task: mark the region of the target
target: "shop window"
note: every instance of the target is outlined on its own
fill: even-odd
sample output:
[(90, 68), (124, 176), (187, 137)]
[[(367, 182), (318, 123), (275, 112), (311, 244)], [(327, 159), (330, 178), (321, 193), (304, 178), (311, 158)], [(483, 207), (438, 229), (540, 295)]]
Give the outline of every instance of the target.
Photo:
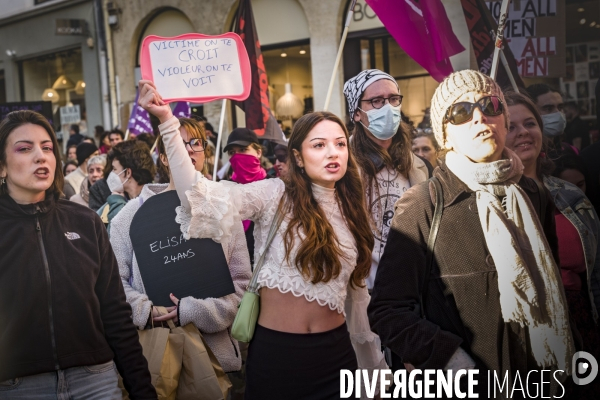
[[(60, 127), (60, 108), (68, 106), (79, 106), (80, 131), (84, 136), (87, 132), (85, 94), (85, 84), (83, 73), (81, 49), (78, 48), (21, 61), (19, 66), (21, 78), (20, 80), (22, 101), (38, 101), (43, 100), (52, 101), (55, 129), (59, 132), (66, 132), (68, 127)], [(76, 120), (76, 116), (71, 112), (69, 118)]]
[(261, 45), (272, 45), (301, 40), (307, 40), (310, 36), (307, 20), (303, 9), (298, 0), (252, 0), (252, 6), (257, 32)]
[(404, 97), (401, 111), (413, 122), (415, 126), (423, 120), (426, 108), (430, 106), (431, 98), (438, 84), (428, 73), (425, 69), (413, 60), (407, 53), (403, 51), (385, 29), (375, 29), (367, 31), (350, 33), (344, 51), (344, 80), (349, 79), (365, 69), (379, 69), (392, 75), (396, 80)]
[[(573, 102), (577, 103), (579, 109), (579, 113), (582, 119), (594, 120), (596, 112), (596, 103), (598, 100), (595, 95), (596, 84), (600, 78), (600, 41), (590, 41), (588, 42), (569, 44), (566, 48), (566, 73), (564, 77), (560, 78), (560, 88), (565, 102)], [(528, 84), (532, 84), (531, 79), (528, 79)]]
[[(295, 120), (305, 113), (313, 111), (313, 94), (311, 70), (311, 55), (309, 41), (301, 41), (286, 45), (279, 45), (275, 48), (264, 46), (262, 52), (269, 84), (270, 106), (275, 116), (283, 122), (284, 129), (290, 128)], [(282, 108), (281, 101), (278, 108), (278, 102), (286, 93), (286, 84), (290, 84), (293, 97), (291, 99), (301, 106), (299, 112), (292, 115), (285, 111), (288, 107)]]

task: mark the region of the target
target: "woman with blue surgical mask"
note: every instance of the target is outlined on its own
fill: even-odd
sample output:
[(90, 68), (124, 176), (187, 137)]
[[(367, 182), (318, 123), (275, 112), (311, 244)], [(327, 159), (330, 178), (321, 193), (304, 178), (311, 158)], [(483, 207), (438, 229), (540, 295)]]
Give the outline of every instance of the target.
[(375, 239), (370, 276), (366, 280), (368, 288), (372, 289), (375, 275), (380, 258), (385, 246), (390, 225), (394, 212), (394, 204), (409, 188), (428, 179), (430, 173), (426, 162), (411, 152), (411, 139), (409, 127), (401, 122), (401, 109), (403, 97), (394, 78), (383, 71), (373, 69), (363, 71), (345, 83), (344, 91), (349, 107), (349, 114), (353, 123), (351, 147), (361, 171), (361, 176), (366, 193), (366, 202), (371, 219)]

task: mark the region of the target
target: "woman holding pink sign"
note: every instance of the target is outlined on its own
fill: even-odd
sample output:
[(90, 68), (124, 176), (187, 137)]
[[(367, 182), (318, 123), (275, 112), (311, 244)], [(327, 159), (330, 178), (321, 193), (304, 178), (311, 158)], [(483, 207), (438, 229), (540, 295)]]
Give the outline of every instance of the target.
[[(150, 81), (141, 81), (140, 104), (161, 121), (159, 128), (164, 142), (176, 188), (182, 203), (178, 211), (178, 219), (185, 237), (209, 237), (220, 243), (231, 241), (231, 226), (241, 220), (252, 220), (255, 224), (256, 255), (265, 253), (264, 263), (257, 273), (260, 290), (260, 316), (248, 351), (245, 399), (285, 398), (310, 399), (339, 398), (340, 369), (387, 368), (380, 347), (380, 340), (370, 329), (366, 312), (370, 298), (364, 282), (369, 273), (373, 236), (368, 221), (357, 164), (348, 149), (348, 133), (342, 121), (330, 112), (309, 113), (298, 120), (291, 135), (288, 150), (290, 171), (286, 183), (279, 179), (268, 179), (242, 185), (226, 182), (212, 182), (202, 177), (197, 179), (192, 168), (178, 161), (186, 156), (182, 142), (177, 140), (179, 124)], [(267, 243), (271, 227), (274, 233), (271, 244)]]
[[(188, 296), (180, 299), (171, 294), (172, 306), (167, 308), (168, 314), (161, 316), (155, 305), (168, 306), (168, 304), (153, 304), (146, 291), (130, 235), (132, 222), (137, 212), (148, 199), (175, 189), (165, 151), (163, 142), (159, 139), (157, 144), (160, 166), (170, 178), (170, 184), (145, 184), (138, 198), (127, 203), (111, 222), (111, 242), (119, 267), (119, 271), (127, 300), (131, 306), (133, 323), (140, 329), (149, 329), (156, 323), (170, 319), (182, 326), (193, 323), (201, 333), (225, 372), (239, 371), (243, 365), (239, 347), (231, 338), (229, 330), (235, 316), (239, 302), (249, 279), (250, 271), (248, 254), (244, 245), (245, 240), (241, 224), (235, 228), (235, 238), (229, 247), (223, 246), (234, 283), (236, 292), (224, 297), (199, 299)], [(187, 118), (180, 118), (180, 141), (184, 144), (187, 159), (182, 161), (192, 166), (196, 174), (201, 175), (206, 172), (204, 152), (206, 145), (205, 131), (197, 121)]]

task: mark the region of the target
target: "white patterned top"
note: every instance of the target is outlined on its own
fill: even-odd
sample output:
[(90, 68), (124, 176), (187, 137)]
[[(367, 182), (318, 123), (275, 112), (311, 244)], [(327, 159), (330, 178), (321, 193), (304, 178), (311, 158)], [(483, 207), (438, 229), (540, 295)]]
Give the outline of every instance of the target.
[[(210, 236), (215, 233), (214, 227), (208, 227), (211, 221), (219, 228), (219, 241), (229, 241), (230, 233), (227, 228), (229, 220), (253, 220), (255, 224), (255, 257), (256, 261), (265, 250), (266, 240), (280, 200), (284, 193), (284, 183), (279, 179), (268, 179), (243, 185), (216, 183), (202, 178), (187, 195), (191, 208), (191, 215), (182, 208), (178, 209), (178, 220), (181, 224), (183, 232), (191, 237), (199, 237)], [(345, 314), (344, 303), (346, 298), (348, 281), (356, 263), (357, 254), (355, 242), (344, 220), (337, 203), (334, 189), (328, 189), (312, 184), (313, 195), (325, 213), (333, 228), (345, 258), (341, 259), (342, 269), (338, 276), (326, 283), (320, 282), (313, 284), (310, 279), (305, 279), (297, 268), (286, 261), (283, 236), (287, 228), (290, 216), (285, 217), (273, 239), (272, 243), (266, 254), (264, 263), (258, 275), (258, 284), (272, 289), (277, 289), (283, 293), (289, 292), (298, 297), (304, 296), (308, 302), (316, 301), (321, 305)], [(290, 259), (294, 261), (299, 243), (305, 238), (301, 231), (291, 251)], [(221, 205), (225, 203), (228, 207), (221, 211), (215, 201)]]
[[(242, 185), (231, 182), (222, 181), (217, 183), (204, 178), (197, 179), (191, 164), (179, 160), (190, 159), (181, 140), (173, 140), (178, 137), (179, 121), (174, 117), (159, 127), (165, 146), (176, 188), (182, 202), (177, 211), (177, 220), (181, 225), (182, 232), (186, 237), (211, 238), (218, 242), (229, 241), (231, 237), (231, 228), (236, 221), (252, 219), (255, 223), (255, 260), (264, 251), (268, 233), (280, 201), (284, 194), (285, 186), (281, 179), (269, 179)], [(336, 201), (334, 189), (328, 189), (312, 184), (313, 197), (322, 208), (333, 228), (345, 256), (341, 261), (342, 270), (338, 277), (327, 282), (311, 283), (310, 279), (305, 279), (293, 263), (289, 264), (285, 261), (283, 238), (290, 216), (285, 217), (268, 250), (258, 279), (259, 285), (279, 290), (283, 293), (289, 292), (298, 297), (303, 296), (309, 301), (316, 301), (320, 304), (345, 315), (360, 368), (386, 368), (378, 336), (371, 331), (366, 311), (370, 298), (366, 288), (352, 288), (349, 284), (349, 278), (356, 265), (357, 252), (356, 245)], [(290, 254), (292, 261), (298, 245), (294, 245)], [(303, 238), (302, 233), (296, 239), (299, 243)]]

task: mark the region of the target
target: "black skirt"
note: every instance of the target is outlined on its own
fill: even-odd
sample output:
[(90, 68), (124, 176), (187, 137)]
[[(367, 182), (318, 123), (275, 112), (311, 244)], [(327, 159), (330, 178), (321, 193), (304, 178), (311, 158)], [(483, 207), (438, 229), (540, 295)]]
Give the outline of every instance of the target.
[(304, 334), (287, 333), (268, 329), (257, 324), (254, 336), (249, 346), (246, 367), (246, 383), (245, 400), (279, 400), (286, 399), (319, 400), (340, 399), (340, 369), (348, 369), (352, 371), (357, 369), (357, 361), (345, 322), (340, 327), (322, 333)]

